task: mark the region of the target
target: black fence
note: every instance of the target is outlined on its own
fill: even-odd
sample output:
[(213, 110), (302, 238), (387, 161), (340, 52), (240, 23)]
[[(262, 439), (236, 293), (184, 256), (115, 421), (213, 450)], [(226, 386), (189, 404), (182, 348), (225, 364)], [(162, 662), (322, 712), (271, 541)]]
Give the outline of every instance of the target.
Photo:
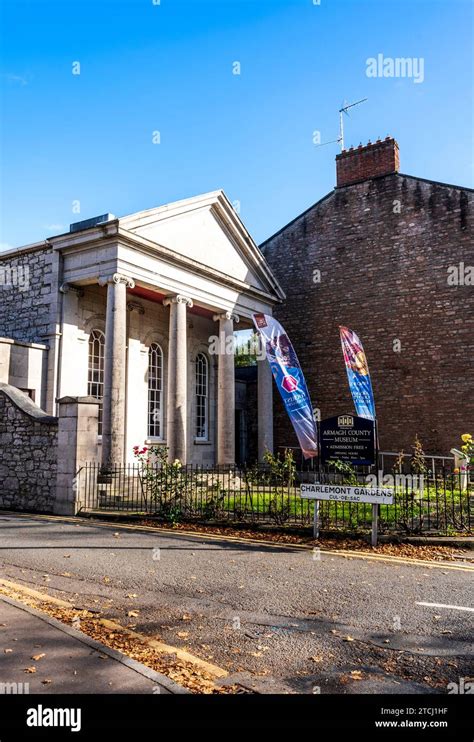
[[(100, 464), (91, 463), (80, 469), (77, 479), (81, 511), (92, 513), (123, 513), (147, 516), (173, 523), (182, 521), (227, 522), (250, 524), (272, 524), (278, 526), (309, 526), (313, 519), (314, 503), (300, 497), (300, 486), (303, 481), (345, 485), (378, 485), (394, 489), (393, 505), (379, 505), (379, 531), (403, 534), (439, 534), (470, 533), (472, 529), (472, 499), (474, 495), (474, 483), (468, 481), (467, 475), (442, 468), (419, 475), (393, 471), (382, 479), (367, 467), (347, 473), (328, 468), (302, 471), (276, 472), (265, 466), (241, 467), (161, 466), (134, 464), (115, 466), (105, 471)], [(364, 531), (371, 527), (372, 505), (363, 503), (320, 501), (320, 530), (356, 532)]]

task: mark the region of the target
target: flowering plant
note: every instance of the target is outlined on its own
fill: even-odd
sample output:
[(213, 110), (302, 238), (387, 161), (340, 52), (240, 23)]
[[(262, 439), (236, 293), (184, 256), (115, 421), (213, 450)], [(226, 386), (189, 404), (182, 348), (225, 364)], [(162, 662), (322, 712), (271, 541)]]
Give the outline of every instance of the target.
[(466, 433), (461, 436), (461, 441), (462, 439), (464, 445), (460, 448), (466, 455), (468, 457), (470, 466), (467, 468), (472, 468), (472, 465), (474, 465), (474, 441), (472, 435), (468, 433)]
[(142, 446), (135, 445), (132, 451), (140, 466), (140, 477), (142, 482), (145, 499), (149, 502), (155, 513), (174, 523), (181, 519), (186, 498), (186, 492), (190, 484), (180, 460), (176, 458), (171, 464), (168, 460), (169, 450), (166, 446)]
[(464, 433), (461, 437), (463, 444), (461, 447), (462, 452), (465, 454), (467, 460), (466, 464), (454, 470), (456, 473), (470, 471), (474, 469), (474, 443), (473, 436), (468, 433)]

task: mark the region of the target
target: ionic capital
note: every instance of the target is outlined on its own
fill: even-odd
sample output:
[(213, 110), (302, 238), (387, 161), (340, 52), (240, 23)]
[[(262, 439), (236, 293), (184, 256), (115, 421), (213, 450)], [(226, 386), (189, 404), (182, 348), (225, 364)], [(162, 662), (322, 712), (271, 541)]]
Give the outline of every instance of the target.
[(194, 305), (192, 299), (187, 297), (183, 295), (174, 295), (176, 296), (171, 296), (163, 298), (163, 305), (166, 306), (170, 305), (174, 303), (179, 304), (184, 304), (190, 308)]
[(224, 311), (226, 312), (219, 313), (214, 315), (213, 318), (214, 321), (221, 321), (230, 320), (237, 324), (240, 320), (239, 316), (229, 311)]
[(131, 278), (122, 274), (118, 273), (114, 273), (113, 275), (104, 277), (99, 277), (98, 282), (99, 286), (104, 286), (112, 283), (116, 285), (125, 284), (126, 288), (132, 289), (135, 288), (135, 281)]

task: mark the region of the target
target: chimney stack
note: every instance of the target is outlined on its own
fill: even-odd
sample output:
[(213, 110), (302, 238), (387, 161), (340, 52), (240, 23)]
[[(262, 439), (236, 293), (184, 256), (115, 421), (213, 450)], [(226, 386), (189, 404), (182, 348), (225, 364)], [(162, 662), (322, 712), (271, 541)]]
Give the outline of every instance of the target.
[(369, 142), (365, 147), (361, 145), (357, 148), (352, 147), (348, 150), (344, 150), (336, 156), (337, 188), (366, 180), (375, 177), (398, 172), (399, 168), (399, 148), (395, 138), (387, 137), (384, 141), (378, 140), (373, 144)]

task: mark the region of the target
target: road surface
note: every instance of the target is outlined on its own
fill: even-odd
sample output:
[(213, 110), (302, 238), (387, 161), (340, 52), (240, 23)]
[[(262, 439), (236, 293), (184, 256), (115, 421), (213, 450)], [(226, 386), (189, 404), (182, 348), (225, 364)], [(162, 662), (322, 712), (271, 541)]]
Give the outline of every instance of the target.
[[(447, 685), (469, 677), (473, 615), (472, 600), (472, 574), (458, 565), (450, 567), (368, 560), (354, 555), (347, 557), (277, 545), (261, 545), (177, 534), (143, 532), (107, 524), (1, 513), (0, 518), (0, 576), (64, 599), (73, 598), (75, 606), (91, 609), (147, 635), (185, 649), (228, 670), (231, 681), (259, 693), (447, 693)], [(138, 612), (138, 616), (128, 617), (129, 611)]]

